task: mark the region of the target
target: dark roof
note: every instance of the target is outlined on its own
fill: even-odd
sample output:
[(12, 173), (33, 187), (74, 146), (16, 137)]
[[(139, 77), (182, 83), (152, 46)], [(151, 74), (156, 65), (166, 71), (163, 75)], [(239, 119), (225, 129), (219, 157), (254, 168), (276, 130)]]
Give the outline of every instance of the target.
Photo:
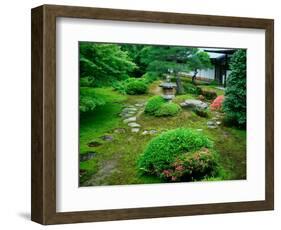
[(205, 52), (209, 53), (213, 53), (226, 54), (232, 54), (237, 50), (235, 49), (204, 49)]

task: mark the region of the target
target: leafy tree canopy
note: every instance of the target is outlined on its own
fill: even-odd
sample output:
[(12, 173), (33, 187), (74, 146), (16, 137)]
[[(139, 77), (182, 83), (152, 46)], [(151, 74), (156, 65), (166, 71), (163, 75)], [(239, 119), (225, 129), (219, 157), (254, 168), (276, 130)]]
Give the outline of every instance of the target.
[(92, 79), (93, 86), (97, 86), (108, 85), (113, 82), (117, 80), (122, 80), (128, 78), (128, 74), (136, 68), (137, 68), (136, 63), (132, 62), (127, 52), (121, 50), (121, 48), (119, 45), (111, 44), (98, 44), (87, 42), (82, 42), (79, 47), (80, 49), (80, 78), (85, 78), (86, 77)]

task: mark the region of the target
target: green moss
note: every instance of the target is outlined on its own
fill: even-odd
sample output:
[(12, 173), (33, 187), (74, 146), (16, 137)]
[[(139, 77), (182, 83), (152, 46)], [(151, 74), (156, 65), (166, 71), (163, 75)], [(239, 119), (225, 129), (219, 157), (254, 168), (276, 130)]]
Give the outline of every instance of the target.
[(155, 116), (159, 117), (164, 116), (175, 116), (181, 111), (181, 107), (177, 104), (173, 103), (165, 103), (161, 105), (159, 109), (155, 111)]
[[(104, 171), (106, 165), (114, 164), (113, 169), (107, 171), (107, 175), (103, 175), (100, 179), (99, 185), (109, 185), (159, 183), (164, 182), (164, 179), (151, 175), (139, 175), (137, 168), (137, 160), (151, 139), (158, 135), (169, 130), (180, 127), (184, 128), (201, 129), (203, 134), (214, 143), (214, 148), (218, 153), (223, 176), (220, 171), (219, 177), (215, 176), (204, 180), (209, 180), (246, 179), (246, 131), (228, 127), (221, 126), (216, 129), (208, 129), (206, 123), (210, 119), (216, 114), (211, 111), (208, 119), (199, 116), (188, 110), (184, 110), (175, 117), (156, 117), (148, 115), (145, 112), (138, 117), (138, 123), (143, 126), (139, 134), (132, 134), (127, 125), (122, 122), (121, 117), (118, 116), (123, 104), (134, 104), (140, 102), (144, 102), (149, 99), (148, 95), (137, 95), (125, 97), (118, 93), (109, 89), (99, 89), (98, 91), (109, 93), (111, 100), (111, 104), (100, 107), (96, 114), (90, 113), (83, 117), (83, 120), (80, 125), (80, 135), (83, 140), (80, 139), (80, 148), (82, 153), (90, 150), (97, 152), (97, 156), (87, 162), (80, 163), (80, 168), (86, 171), (80, 182), (83, 187), (92, 178), (99, 177), (100, 173)], [(99, 137), (105, 134), (109, 134), (114, 136), (114, 140), (110, 142), (103, 142)], [(89, 148), (86, 144), (92, 140), (98, 140), (103, 145), (93, 148)], [(155, 135), (141, 135), (142, 129), (153, 129), (158, 131)], [(116, 128), (124, 128), (127, 132), (119, 134), (112, 132)], [(182, 99), (193, 96), (190, 95), (177, 96), (174, 100)], [(118, 103), (115, 98), (121, 99)]]

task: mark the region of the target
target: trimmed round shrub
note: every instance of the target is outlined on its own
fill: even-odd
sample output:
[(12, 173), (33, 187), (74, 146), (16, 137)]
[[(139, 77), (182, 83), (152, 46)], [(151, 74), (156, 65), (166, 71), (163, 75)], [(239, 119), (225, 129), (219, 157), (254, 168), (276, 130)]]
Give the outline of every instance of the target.
[(148, 86), (144, 81), (140, 80), (135, 80), (130, 82), (129, 82), (126, 87), (126, 93), (132, 95), (141, 94), (145, 94), (147, 92)]
[(160, 96), (154, 96), (150, 98), (147, 103), (145, 108), (145, 112), (151, 115), (154, 115), (156, 111), (160, 109), (160, 108), (165, 102), (165, 100)]
[(200, 133), (190, 129), (179, 128), (177, 129), (171, 130), (161, 134), (150, 141), (143, 153), (138, 160), (138, 168), (143, 174), (155, 175), (168, 181), (184, 181), (197, 180), (215, 175), (217, 164), (218, 166), (216, 152), (212, 149), (213, 143), (207, 137)]
[(165, 103), (161, 105), (159, 109), (155, 111), (155, 116), (175, 116), (181, 111), (181, 107), (177, 104), (173, 103)]

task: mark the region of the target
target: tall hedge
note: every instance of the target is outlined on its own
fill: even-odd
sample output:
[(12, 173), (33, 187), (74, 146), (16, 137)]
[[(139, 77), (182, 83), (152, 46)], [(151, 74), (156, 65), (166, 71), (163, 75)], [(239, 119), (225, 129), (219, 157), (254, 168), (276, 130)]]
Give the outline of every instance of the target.
[(246, 50), (238, 49), (233, 55), (231, 59), (230, 66), (231, 72), (227, 80), (227, 87), (225, 93), (225, 99), (223, 105), (223, 110), (226, 114), (226, 120), (232, 123), (241, 127), (246, 127)]

